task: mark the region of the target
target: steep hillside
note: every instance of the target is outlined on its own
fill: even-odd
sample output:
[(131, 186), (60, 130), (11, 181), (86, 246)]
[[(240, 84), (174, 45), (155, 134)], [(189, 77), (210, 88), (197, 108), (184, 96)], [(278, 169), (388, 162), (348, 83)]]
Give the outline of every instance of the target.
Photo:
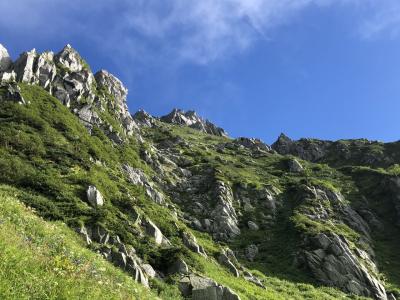
[[(112, 298), (211, 299), (395, 299), (400, 296), (400, 226), (400, 185), (396, 143), (388, 144), (354, 141), (329, 142), (312, 140), (295, 142), (282, 135), (272, 147), (255, 138), (229, 138), (224, 130), (191, 112), (185, 112), (176, 109), (164, 117), (156, 118), (143, 111), (130, 115), (126, 104), (127, 90), (117, 78), (103, 69), (95, 74), (75, 50), (68, 45), (58, 53), (29, 51), (12, 63), (4, 47), (0, 47), (0, 177), (2, 204), (0, 219), (9, 220), (10, 211), (15, 210), (19, 218), (0, 223), (3, 270), (15, 264), (17, 269), (11, 276), (1, 273), (0, 295), (4, 298), (19, 299), (26, 297), (27, 286), (35, 285), (37, 277), (56, 285), (58, 272), (67, 273), (65, 289), (53, 289), (51, 285), (37, 286), (38, 298), (99, 298)], [(86, 255), (90, 264), (75, 264), (76, 257), (62, 254), (71, 252)], [(100, 279), (91, 274), (90, 263), (106, 270)], [(72, 294), (68, 294), (78, 279), (85, 283)], [(17, 260), (26, 253), (23, 265)], [(24, 240), (26, 236), (34, 241), (33, 245)], [(13, 249), (18, 249), (16, 258), (11, 255)]]

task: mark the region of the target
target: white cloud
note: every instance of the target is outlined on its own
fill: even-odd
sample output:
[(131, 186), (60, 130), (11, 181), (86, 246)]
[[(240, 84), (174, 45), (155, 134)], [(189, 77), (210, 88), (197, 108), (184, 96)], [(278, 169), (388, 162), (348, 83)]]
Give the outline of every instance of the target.
[(361, 36), (369, 38), (387, 31), (394, 36), (400, 27), (400, 3), (396, 0), (121, 0), (117, 1), (107, 0), (88, 0), (84, 2), (76, 0), (20, 0), (18, 1), (0, 1), (0, 11), (5, 12), (0, 19), (0, 31), (6, 29), (24, 33), (36, 34), (42, 38), (63, 34), (67, 37), (75, 35), (95, 42), (96, 46), (116, 52), (131, 60), (137, 59), (142, 60), (158, 58), (164, 60), (205, 64), (245, 51), (259, 40), (268, 39), (271, 30), (290, 21), (303, 10), (311, 6), (329, 7), (335, 5), (349, 6), (363, 12), (360, 30)]
[(376, 37), (388, 34), (391, 38), (397, 37), (400, 32), (400, 2), (397, 0), (381, 0), (378, 2), (371, 3), (371, 11), (373, 11), (370, 17), (366, 18), (362, 23), (359, 30), (362, 37), (368, 39), (372, 39)]

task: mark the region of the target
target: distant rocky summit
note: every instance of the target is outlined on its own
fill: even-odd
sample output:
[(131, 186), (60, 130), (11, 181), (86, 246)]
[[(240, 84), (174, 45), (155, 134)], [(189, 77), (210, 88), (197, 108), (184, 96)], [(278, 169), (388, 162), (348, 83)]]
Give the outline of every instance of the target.
[(198, 130), (202, 132), (214, 135), (227, 137), (229, 135), (222, 128), (218, 127), (207, 120), (205, 120), (200, 117), (193, 111), (189, 111), (185, 112), (179, 109), (173, 109), (169, 114), (161, 117), (160, 120), (167, 123), (179, 125), (184, 125)]

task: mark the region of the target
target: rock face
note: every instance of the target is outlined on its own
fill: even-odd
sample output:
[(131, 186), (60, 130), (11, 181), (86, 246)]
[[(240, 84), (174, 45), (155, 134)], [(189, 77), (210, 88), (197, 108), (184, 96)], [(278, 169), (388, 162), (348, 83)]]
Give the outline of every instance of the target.
[(397, 218), (396, 225), (400, 227), (400, 178), (396, 177), (390, 179), (388, 184), (389, 188), (390, 191), (393, 196), (391, 197), (394, 199), (392, 199), (394, 207), (397, 213)]
[(312, 248), (305, 252), (305, 259), (308, 266), (316, 279), (325, 284), (335, 286), (347, 292), (368, 297), (372, 297), (376, 299), (387, 299), (385, 290), (382, 284), (379, 280), (371, 275), (366, 267), (358, 261), (363, 259), (351, 250), (349, 244), (345, 239), (333, 234), (329, 236), (325, 234), (319, 234), (313, 238)]
[(220, 136), (227, 136), (227, 133), (223, 129), (216, 126), (207, 120), (204, 120), (197, 115), (194, 111), (189, 111), (185, 112), (179, 109), (175, 109), (167, 115), (161, 117), (160, 119), (162, 122), (174, 124), (187, 126), (209, 134)]
[(155, 202), (159, 204), (163, 204), (165, 200), (164, 201), (164, 196), (159, 192), (155, 188), (153, 183), (149, 180), (142, 170), (133, 168), (128, 165), (124, 165), (123, 168), (129, 179), (129, 180), (132, 184), (139, 185), (144, 187), (146, 191), (146, 194)]
[[(304, 215), (313, 220), (323, 224), (327, 221), (344, 223), (360, 235), (359, 241), (356, 242), (362, 241), (364, 250), (359, 247), (350, 246), (350, 242), (346, 237), (337, 235), (336, 233), (321, 233), (314, 235), (306, 235), (304, 249), (299, 259), (311, 272), (315, 278), (323, 284), (337, 287), (348, 293), (380, 299), (387, 300), (384, 285), (379, 280), (377, 276), (377, 268), (374, 262), (374, 252), (371, 246), (368, 246), (371, 242), (369, 226), (356, 211), (346, 204), (341, 194), (322, 187), (307, 187), (301, 196), (306, 203), (312, 204), (312, 207), (306, 205), (302, 208)], [(332, 208), (328, 210), (327, 201)]]
[(214, 231), (214, 236), (216, 239), (225, 240), (231, 239), (240, 234), (240, 230), (238, 226), (238, 220), (236, 212), (233, 206), (233, 200), (234, 202), (233, 193), (231, 187), (227, 185), (221, 181), (216, 181), (215, 191), (216, 205), (214, 210), (211, 213), (211, 218), (212, 216), (214, 221), (211, 229), (213, 233)]
[(16, 83), (12, 82), (8, 83), (2, 82), (0, 84), (0, 88), (2, 92), (1, 94), (0, 92), (0, 101), (14, 101), (21, 104), (26, 104), (26, 103), (21, 93), (21, 91), (19, 87)]
[(289, 154), (297, 156), (304, 160), (314, 161), (318, 161), (326, 155), (327, 148), (333, 143), (328, 141), (323, 141), (308, 139), (302, 139), (298, 141), (294, 141), (282, 133), (274, 144), (272, 144), (272, 148), (280, 154), (285, 155)]
[(89, 186), (86, 193), (88, 202), (94, 207), (99, 207), (103, 206), (104, 202), (103, 196), (95, 186)]
[(386, 144), (376, 141), (371, 141), (364, 139), (360, 139), (332, 141), (304, 138), (294, 141), (282, 133), (277, 140), (272, 146), (272, 149), (283, 155), (292, 155), (308, 161), (315, 162), (328, 163), (335, 166), (352, 165), (359, 165), (377, 167), (387, 167), (399, 161), (399, 157), (393, 154), (393, 145), (390, 143)]

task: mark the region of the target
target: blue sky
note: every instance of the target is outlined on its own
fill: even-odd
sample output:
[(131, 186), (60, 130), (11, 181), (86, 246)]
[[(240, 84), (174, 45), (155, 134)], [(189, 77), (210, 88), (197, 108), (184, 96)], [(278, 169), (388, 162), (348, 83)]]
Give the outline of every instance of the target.
[(0, 0), (0, 41), (15, 59), (23, 51), (35, 48), (39, 51), (49, 50), (58, 51), (68, 42), (81, 53), (95, 71), (101, 68), (107, 69), (121, 79), (129, 89), (128, 104), (132, 113), (141, 107), (153, 115), (164, 115), (175, 107), (195, 110), (200, 114), (226, 129), (233, 136), (258, 137), (271, 144), (282, 131), (292, 138), (311, 137), (324, 139), (357, 138), (363, 137), (376, 140), (391, 141), (400, 139), (400, 124), (398, 116), (400, 109), (400, 2), (396, 0), (156, 0), (83, 1), (71, 0), (22, 0), (12, 1)]

